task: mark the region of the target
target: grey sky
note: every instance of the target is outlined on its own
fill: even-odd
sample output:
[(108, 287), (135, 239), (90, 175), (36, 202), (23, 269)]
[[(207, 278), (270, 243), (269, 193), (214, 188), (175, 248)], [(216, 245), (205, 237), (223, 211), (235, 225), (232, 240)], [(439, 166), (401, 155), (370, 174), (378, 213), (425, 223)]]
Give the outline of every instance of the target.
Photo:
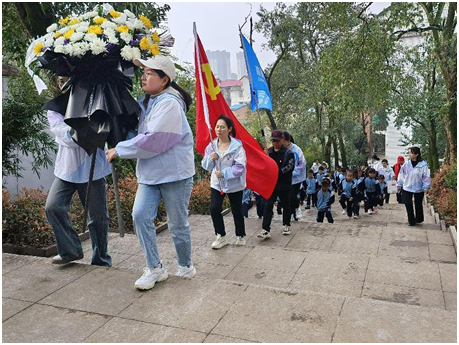
[[(259, 19), (256, 14), (261, 5), (269, 10), (275, 9), (275, 2), (185, 2), (166, 2), (172, 7), (168, 14), (168, 26), (171, 33), (176, 39), (175, 44), (172, 50), (172, 54), (178, 57), (180, 64), (186, 61), (194, 63), (194, 54), (193, 22), (196, 22), (198, 32), (205, 50), (225, 50), (231, 52), (231, 68), (233, 73), (237, 73), (236, 60), (236, 53), (240, 51), (240, 42), (238, 34), (238, 25), (242, 25), (246, 16), (250, 13), (250, 4), (252, 4), (252, 15), (254, 23)], [(253, 47), (263, 69), (270, 63), (275, 62), (275, 54), (271, 51), (262, 48), (262, 44), (267, 42), (263, 35), (254, 31), (253, 36), (254, 43)], [(370, 8), (372, 12), (378, 13), (390, 4), (389, 2), (375, 2)], [(249, 29), (249, 25), (245, 24), (243, 32), (248, 38)], [(162, 1), (158, 4), (164, 4)]]

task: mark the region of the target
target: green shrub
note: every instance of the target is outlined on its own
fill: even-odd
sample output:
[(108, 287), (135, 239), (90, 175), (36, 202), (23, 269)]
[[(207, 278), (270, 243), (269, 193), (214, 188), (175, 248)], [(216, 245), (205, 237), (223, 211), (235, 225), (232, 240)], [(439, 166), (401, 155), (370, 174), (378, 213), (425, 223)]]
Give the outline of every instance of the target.
[[(195, 182), (191, 195), (189, 207), (191, 213), (193, 214), (210, 215), (211, 190), (210, 183), (210, 179), (203, 179)], [(223, 203), (223, 209), (230, 207), (229, 198), (225, 196)]]
[(43, 192), (43, 189), (28, 189), (24, 188), (15, 202), (11, 200), (11, 196), (7, 190), (2, 189), (2, 243), (5, 244), (42, 248), (51, 245), (55, 242), (54, 235), (51, 227), (47, 221), (44, 210), (46, 202), (47, 194)]

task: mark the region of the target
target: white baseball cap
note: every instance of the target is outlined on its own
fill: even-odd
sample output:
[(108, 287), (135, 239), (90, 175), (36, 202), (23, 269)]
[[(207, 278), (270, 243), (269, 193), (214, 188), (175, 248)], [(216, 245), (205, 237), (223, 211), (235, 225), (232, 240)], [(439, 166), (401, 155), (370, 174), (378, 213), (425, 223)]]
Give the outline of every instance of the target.
[(146, 60), (140, 59), (136, 59), (133, 61), (136, 66), (143, 67), (147, 67), (149, 68), (163, 71), (170, 79), (170, 82), (174, 80), (176, 75), (175, 66), (173, 62), (167, 57), (162, 55), (158, 55), (153, 58)]

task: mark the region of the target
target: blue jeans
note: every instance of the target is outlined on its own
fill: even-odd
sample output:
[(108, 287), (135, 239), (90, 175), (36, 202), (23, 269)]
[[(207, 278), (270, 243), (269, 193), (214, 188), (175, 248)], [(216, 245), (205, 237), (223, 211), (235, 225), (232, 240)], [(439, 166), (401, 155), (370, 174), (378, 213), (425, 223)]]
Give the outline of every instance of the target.
[[(55, 178), (49, 192), (46, 203), (45, 210), (47, 219), (53, 229), (55, 236), (59, 255), (65, 260), (71, 260), (83, 255), (81, 243), (77, 233), (73, 228), (71, 221), (68, 215), (71, 205), (72, 197), (76, 190), (84, 207), (85, 203), (87, 183), (72, 183)], [(108, 239), (109, 217), (107, 206), (106, 179), (103, 178), (92, 182), (88, 216), (88, 224), (92, 245), (93, 252), (91, 264), (102, 266), (111, 266), (112, 261), (108, 251)]]
[(161, 262), (157, 247), (156, 232), (156, 228), (154, 224), (154, 220), (157, 216), (158, 206), (162, 199), (166, 209), (169, 229), (177, 252), (178, 262), (179, 266), (189, 266), (192, 264), (191, 259), (191, 234), (188, 219), (188, 211), (189, 201), (193, 184), (193, 178), (188, 178), (183, 180), (168, 183), (153, 185), (139, 184), (138, 187), (133, 209), (133, 217), (135, 232), (146, 257), (146, 267), (153, 268), (159, 266)]

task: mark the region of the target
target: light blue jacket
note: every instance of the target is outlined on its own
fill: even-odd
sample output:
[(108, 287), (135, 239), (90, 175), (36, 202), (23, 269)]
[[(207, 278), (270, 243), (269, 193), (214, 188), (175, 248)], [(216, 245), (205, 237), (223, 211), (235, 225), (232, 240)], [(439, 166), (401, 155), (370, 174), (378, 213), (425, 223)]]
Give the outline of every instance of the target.
[(320, 189), (317, 194), (317, 208), (319, 211), (330, 210), (331, 205), (334, 201), (334, 193), (332, 189), (330, 189), (326, 192), (325, 193)]
[(419, 193), (430, 189), (430, 185), (431, 181), (430, 176), (430, 171), (427, 162), (423, 160), (416, 165), (416, 167), (412, 166), (411, 160), (408, 160), (401, 168), (399, 173), (397, 182), (397, 186), (403, 188), (403, 190), (413, 193)]
[(214, 147), (219, 158), (217, 161), (212, 160), (211, 155), (213, 150), (211, 142), (206, 148), (204, 157), (201, 163), (202, 167), (207, 171), (212, 172), (211, 177), (211, 187), (219, 191), (221, 190), (219, 180), (216, 175), (215, 171), (218, 170), (222, 173), (221, 186), (224, 193), (232, 193), (240, 191), (246, 188), (246, 167), (247, 163), (245, 151), (240, 140), (230, 137), (231, 141), (229, 148), (221, 158), (217, 145), (218, 141), (218, 138), (214, 139), (213, 142)]
[(307, 184), (306, 193), (308, 194), (312, 194), (316, 193), (316, 189), (317, 181), (315, 178), (309, 179), (310, 178), (306, 178), (306, 180), (305, 180)]
[(150, 98), (146, 109), (143, 103), (144, 95), (138, 100), (142, 110), (139, 123), (138, 134), (134, 138), (118, 143), (115, 150), (121, 158), (137, 158), (136, 176), (139, 183), (153, 185), (178, 181), (191, 177), (195, 174), (194, 157), (193, 149), (194, 145), (193, 136), (185, 114), (185, 104), (177, 91), (170, 87), (161, 93)]
[(292, 174), (292, 185), (298, 184), (306, 180), (306, 161), (303, 153), (300, 147), (293, 143), (292, 143), (290, 147), (287, 147), (294, 153), (295, 159), (295, 166), (294, 170)]
[[(71, 128), (64, 121), (64, 116), (54, 111), (48, 111), (47, 116), (50, 126), (50, 130), (55, 136), (55, 140), (58, 145), (58, 151), (55, 163), (54, 175), (58, 178), (64, 181), (74, 183), (87, 183), (89, 179), (89, 175), (91, 162), (91, 156), (88, 155), (85, 150), (75, 143), (72, 138), (70, 132)], [(110, 163), (107, 161), (104, 150), (97, 149), (97, 153), (93, 178), (94, 181), (102, 178), (111, 173)]]

